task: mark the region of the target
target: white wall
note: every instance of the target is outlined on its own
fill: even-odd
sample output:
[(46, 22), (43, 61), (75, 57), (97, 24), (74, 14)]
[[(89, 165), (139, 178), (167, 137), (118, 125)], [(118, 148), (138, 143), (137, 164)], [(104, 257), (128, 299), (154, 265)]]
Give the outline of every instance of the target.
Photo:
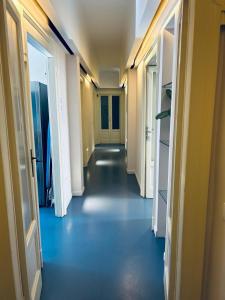
[(85, 167), (87, 165), (91, 155), (94, 150), (95, 145), (94, 132), (94, 107), (95, 93), (96, 95), (95, 89), (92, 83), (85, 77), (82, 82), (81, 85), (81, 99), (82, 115), (83, 137), (83, 162)]
[(84, 190), (83, 175), (83, 163), (82, 130), (81, 107), (81, 101), (80, 78), (80, 61), (78, 56), (67, 55), (67, 85), (68, 99), (69, 121), (69, 125), (70, 147), (70, 156), (71, 178), (72, 196), (78, 196), (82, 195)]
[(136, 117), (137, 86), (137, 73), (136, 69), (130, 70), (129, 68), (127, 75), (127, 172), (130, 173), (136, 173), (136, 150), (137, 146), (136, 135), (136, 123), (137, 115)]
[(33, 46), (29, 43), (28, 44), (28, 57), (30, 62), (32, 62), (29, 66), (30, 81), (37, 81), (47, 85), (48, 83), (48, 60), (46, 56), (39, 51)]
[(137, 122), (136, 141), (137, 145), (136, 170), (136, 175), (140, 188), (140, 193), (143, 197), (144, 193), (144, 168), (145, 168), (143, 156), (144, 155), (144, 151), (143, 146), (144, 148), (145, 131), (145, 127), (143, 122), (145, 115), (146, 108), (144, 102), (146, 89), (146, 85), (145, 66), (144, 62), (142, 61), (139, 65), (137, 69), (137, 104), (136, 108), (137, 112)]
[(71, 186), (71, 173), (70, 166), (71, 162), (70, 157), (70, 150), (69, 129), (68, 108), (67, 85), (66, 60), (66, 56), (65, 51), (62, 47), (58, 45), (55, 49), (54, 57), (55, 59), (56, 81), (56, 93), (58, 104), (58, 111), (59, 133), (60, 137), (59, 146), (60, 153), (61, 173), (61, 185), (63, 204), (63, 210), (66, 215), (67, 208), (70, 202), (72, 197)]
[(144, 182), (144, 172), (145, 166), (144, 162), (143, 155), (145, 155), (144, 147), (145, 135), (145, 127), (143, 121), (145, 117), (145, 111), (146, 111), (144, 99), (145, 99), (146, 83), (146, 71), (144, 62), (142, 62), (137, 69), (129, 69), (127, 73), (128, 104), (128, 116), (127, 141), (127, 173), (135, 173), (140, 189), (140, 194), (144, 197), (144, 191), (145, 187)]

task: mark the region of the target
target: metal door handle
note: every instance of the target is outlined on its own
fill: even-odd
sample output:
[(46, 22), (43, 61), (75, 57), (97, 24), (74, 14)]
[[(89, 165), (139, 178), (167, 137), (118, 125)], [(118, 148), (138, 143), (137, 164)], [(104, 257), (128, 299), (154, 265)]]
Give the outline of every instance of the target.
[(34, 177), (34, 168), (33, 161), (35, 160), (37, 162), (43, 162), (37, 158), (38, 157), (33, 156), (33, 152), (31, 148), (30, 150), (30, 155), (31, 165), (32, 173), (32, 177)]
[(36, 157), (32, 157), (31, 159), (33, 160), (31, 161), (35, 160), (37, 162), (42, 162), (42, 160), (41, 160)]

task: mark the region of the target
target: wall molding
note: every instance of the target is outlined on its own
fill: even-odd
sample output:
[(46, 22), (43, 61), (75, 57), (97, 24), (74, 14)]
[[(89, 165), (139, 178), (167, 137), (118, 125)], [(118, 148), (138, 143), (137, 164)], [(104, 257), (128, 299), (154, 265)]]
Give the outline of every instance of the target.
[(72, 196), (75, 197), (82, 196), (84, 192), (85, 188), (83, 185), (82, 188), (77, 190), (73, 190), (72, 192)]
[(127, 174), (131, 175), (135, 175), (136, 177), (136, 170), (134, 169), (127, 169), (126, 172), (127, 170)]

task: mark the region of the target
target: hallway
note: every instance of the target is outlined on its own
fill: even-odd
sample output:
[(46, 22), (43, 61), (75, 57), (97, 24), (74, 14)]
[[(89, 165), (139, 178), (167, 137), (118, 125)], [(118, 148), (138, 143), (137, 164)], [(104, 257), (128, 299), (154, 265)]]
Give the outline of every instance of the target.
[(124, 146), (110, 146), (97, 146), (85, 171), (85, 192), (83, 196), (72, 200), (68, 210), (68, 215), (63, 218), (55, 218), (53, 209), (41, 209), (41, 218), (42, 247), (44, 259), (42, 300), (68, 300), (72, 299), (83, 300), (118, 300), (122, 299), (137, 300), (147, 299), (158, 300), (164, 299), (163, 282), (163, 261), (164, 239), (155, 239), (150, 229), (152, 201), (143, 199), (139, 195), (138, 185), (134, 175), (127, 175), (126, 171)]

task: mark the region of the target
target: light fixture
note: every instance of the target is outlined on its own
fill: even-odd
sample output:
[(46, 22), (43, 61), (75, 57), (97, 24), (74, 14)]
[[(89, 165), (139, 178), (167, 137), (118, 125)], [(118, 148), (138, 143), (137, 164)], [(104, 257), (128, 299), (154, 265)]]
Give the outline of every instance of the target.
[(85, 76), (87, 80), (88, 80), (91, 84), (92, 80), (89, 74), (85, 74), (87, 75)]

